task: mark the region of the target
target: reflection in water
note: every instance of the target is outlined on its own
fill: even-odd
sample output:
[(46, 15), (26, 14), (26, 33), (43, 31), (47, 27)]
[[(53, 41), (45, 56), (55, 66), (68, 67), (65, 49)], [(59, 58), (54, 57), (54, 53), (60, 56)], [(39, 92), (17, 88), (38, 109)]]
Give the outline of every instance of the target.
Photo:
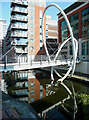
[[(8, 93), (12, 96), (17, 99), (19, 99), (23, 101), (26, 101), (30, 103), (34, 101), (38, 100), (44, 97), (49, 95), (50, 93), (54, 93), (60, 88), (61, 88), (60, 84), (58, 88), (58, 86), (51, 86), (51, 81), (49, 72), (37, 70), (34, 71), (30, 70), (29, 71), (25, 71), (13, 72), (5, 74), (5, 79), (8, 84), (7, 90), (8, 88)], [(72, 81), (72, 83), (74, 87), (76, 93), (89, 93), (89, 88), (88, 86), (78, 82)], [(71, 84), (68, 79), (64, 83), (66, 84), (60, 83), (65, 87), (64, 89), (66, 88), (71, 95)], [(56, 76), (55, 75), (55, 80), (59, 79)], [(63, 93), (64, 95), (65, 97), (65, 93)], [(59, 96), (61, 97), (61, 93)], [(67, 89), (66, 87), (67, 85)]]
[[(75, 118), (75, 114), (77, 111), (77, 106), (75, 96), (76, 93), (85, 93), (89, 94), (89, 89), (88, 85), (78, 82), (66, 80), (65, 79), (64, 83), (59, 83), (61, 84), (56, 85), (58, 79), (57, 76), (54, 75), (55, 82), (54, 83), (52, 87), (51, 85), (51, 81), (49, 72), (37, 70), (33, 71), (34, 70), (30, 70), (28, 71), (22, 71), (14, 72), (4, 73), (4, 78), (7, 83), (8, 87), (7, 85), (8, 94), (17, 99), (31, 103), (40, 99), (51, 94), (51, 93), (55, 93), (57, 94), (54, 103), (56, 100), (56, 103), (62, 101), (61, 106), (66, 112), (73, 111), (73, 118)], [(69, 105), (71, 108), (72, 105), (72, 109), (70, 108), (68, 111)], [(53, 102), (54, 99), (50, 101)], [(59, 108), (58, 109), (60, 112)], [(45, 110), (44, 113), (45, 115)]]

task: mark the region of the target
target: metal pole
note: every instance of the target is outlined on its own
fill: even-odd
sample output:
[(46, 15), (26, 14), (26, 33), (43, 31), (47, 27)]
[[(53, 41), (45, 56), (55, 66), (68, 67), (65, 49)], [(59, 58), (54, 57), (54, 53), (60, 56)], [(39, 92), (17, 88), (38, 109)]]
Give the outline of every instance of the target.
[(19, 57), (19, 67), (20, 65), (20, 55)]
[(40, 64), (42, 65), (42, 56), (41, 54)]

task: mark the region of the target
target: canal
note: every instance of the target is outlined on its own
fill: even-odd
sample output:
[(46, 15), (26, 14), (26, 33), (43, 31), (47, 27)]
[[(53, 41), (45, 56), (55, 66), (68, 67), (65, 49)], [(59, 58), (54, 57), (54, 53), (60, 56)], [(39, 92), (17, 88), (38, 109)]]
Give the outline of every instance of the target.
[[(7, 84), (7, 90), (8, 94), (16, 99), (27, 102), (32, 104), (32, 105), (38, 113), (39, 113), (44, 110), (51, 106), (66, 98), (69, 94), (64, 87), (60, 84), (57, 85), (59, 86), (55, 86), (51, 87), (50, 71), (46, 71), (38, 69), (37, 70), (33, 70), (25, 71), (14, 72), (4, 73), (3, 78), (4, 76), (5, 81)], [(70, 79), (72, 80), (65, 80), (64, 83), (70, 90), (72, 93), (75, 92), (75, 94), (85, 94), (89, 95), (89, 84), (85, 84), (75, 80)], [(44, 105), (45, 107), (42, 108), (42, 104), (41, 106), (38, 104), (42, 102), (38, 100), (42, 100), (44, 101), (44, 98), (46, 98), (45, 102), (49, 102), (47, 104), (44, 102)], [(67, 107), (71, 105), (73, 106), (74, 102), (73, 103), (73, 99), (71, 96), (71, 100), (67, 103)], [(56, 84), (56, 82), (59, 78), (55, 75), (54, 74), (55, 82)], [(39, 106), (36, 110), (35, 105), (36, 105), (37, 107), (37, 103), (38, 105)], [(50, 94), (50, 90), (53, 94), (51, 96)], [(41, 107), (40, 112), (38, 108)], [(51, 103), (50, 100), (49, 101), (50, 98), (51, 100)], [(37, 100), (38, 102), (38, 103), (36, 102)], [(74, 92), (73, 90), (74, 87)], [(53, 103), (52, 101), (53, 99)], [(55, 96), (52, 96), (53, 95)]]

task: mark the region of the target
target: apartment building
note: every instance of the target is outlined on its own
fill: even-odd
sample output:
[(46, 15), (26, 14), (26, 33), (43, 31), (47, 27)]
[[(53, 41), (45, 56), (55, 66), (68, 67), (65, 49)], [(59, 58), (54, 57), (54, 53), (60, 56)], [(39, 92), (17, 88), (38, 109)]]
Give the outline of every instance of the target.
[(55, 50), (56, 51), (58, 47), (58, 28), (57, 21), (56, 20), (52, 20), (51, 16), (46, 16), (46, 43), (48, 48), (49, 54), (53, 54), (55, 51), (55, 55), (56, 54)]
[[(54, 51), (57, 51), (58, 45), (59, 44), (58, 39), (58, 29), (57, 20), (53, 20), (51, 17), (51, 16), (46, 15), (46, 44), (49, 54), (53, 54), (54, 52), (57, 53)], [(46, 54), (45, 51), (44, 46), (42, 41), (42, 37), (41, 28), (40, 29), (40, 51), (37, 53), (40, 54), (45, 55)]]
[[(3, 51), (3, 46), (4, 38), (6, 34), (7, 30), (7, 25), (6, 20), (0, 20), (0, 59), (2, 57)], [(0, 88), (3, 92), (7, 93), (6, 88), (6, 84), (3, 78), (3, 76), (1, 72), (0, 75)], [(0, 60), (0, 63), (2, 63), (2, 60)]]
[[(6, 52), (11, 49), (11, 51), (7, 54), (9, 63), (11, 61), (15, 62), (18, 61), (19, 61), (19, 56), (21, 56), (20, 61), (23, 62), (27, 60), (27, 55), (30, 60), (30, 55), (34, 57), (36, 55), (41, 51), (43, 44), (42, 40), (41, 27), (42, 14), (46, 5), (46, 4), (45, 0), (42, 1), (38, 0), (39, 1), (33, 0), (12, 0), (11, 3), (11, 21), (9, 26), (8, 29), (5, 39)], [(12, 77), (14, 73), (14, 77), (15, 83), (13, 87), (14, 87), (14, 90), (12, 89), (13, 92), (12, 95), (14, 97), (21, 100), (28, 101), (29, 89), (30, 84), (28, 80), (28, 77), (30, 73), (27, 71), (18, 71), (20, 72), (11, 73), (11, 75)], [(44, 22), (44, 28), (46, 32), (46, 17), (45, 15)], [(46, 37), (46, 33), (45, 31), (45, 35)]]
[[(12, 0), (11, 3), (11, 20), (6, 37), (6, 51), (7, 51), (13, 47), (14, 46), (15, 46), (12, 53), (11, 53), (14, 58), (18, 58), (19, 55), (21, 55), (21, 62), (26, 61), (28, 55), (33, 55), (33, 57), (38, 53), (41, 48), (43, 44), (42, 39), (42, 35), (40, 33), (42, 14), (43, 11), (45, 6), (46, 5), (45, 0), (44, 1), (28, 0)], [(46, 26), (46, 20), (44, 20), (44, 29), (46, 29), (45, 24)], [(9, 54), (8, 54), (8, 55), (12, 56)], [(46, 36), (46, 31), (45, 34)]]
[[(85, 2), (76, 2), (74, 3), (63, 11), (66, 13), (66, 14), (70, 22), (74, 35), (74, 37), (78, 40), (79, 46), (78, 56), (81, 60), (85, 61), (89, 61), (89, 2), (87, 1)], [(58, 17), (58, 28), (59, 28), (58, 32), (59, 30), (58, 34), (59, 42), (61, 43), (68, 38), (70, 34), (69, 35), (69, 31), (67, 25), (67, 24), (62, 15), (59, 12)], [(64, 55), (71, 56), (73, 54), (72, 45), (70, 41), (68, 44), (63, 47), (65, 48), (63, 48), (61, 53)]]
[(7, 31), (7, 27), (6, 20), (0, 20), (0, 58), (2, 55), (2, 41), (3, 41)]

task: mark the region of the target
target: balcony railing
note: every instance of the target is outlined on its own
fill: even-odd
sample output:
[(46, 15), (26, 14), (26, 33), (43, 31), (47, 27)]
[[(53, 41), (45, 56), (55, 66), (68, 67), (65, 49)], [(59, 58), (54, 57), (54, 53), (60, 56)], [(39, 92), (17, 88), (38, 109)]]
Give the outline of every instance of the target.
[(11, 6), (14, 4), (12, 3), (17, 4), (25, 6), (29, 6), (28, 5), (27, 1), (15, 0), (11, 0)]
[(27, 49), (25, 50), (16, 49), (16, 53), (21, 53), (19, 54), (24, 53), (28, 53), (28, 50)]
[(11, 20), (22, 21), (27, 22), (28, 21), (27, 17), (23, 17), (25, 18), (21, 17), (13, 16), (12, 15)]
[(22, 46), (27, 46), (28, 44), (28, 42), (24, 42), (20, 41), (21, 42), (16, 42), (12, 41), (11, 44), (11, 45)]
[(11, 37), (24, 37), (22, 38), (26, 37), (27, 39), (27, 34), (19, 33), (13, 33), (12, 32)]
[(18, 25), (12, 24), (11, 26), (11, 30), (12, 28), (17, 29), (23, 29), (27, 30), (27, 25)]
[(11, 13), (12, 14), (14, 12), (18, 12), (24, 14), (28, 14), (28, 13), (27, 9), (23, 10), (24, 9), (20, 10), (17, 8), (13, 9), (15, 8), (12, 8)]

